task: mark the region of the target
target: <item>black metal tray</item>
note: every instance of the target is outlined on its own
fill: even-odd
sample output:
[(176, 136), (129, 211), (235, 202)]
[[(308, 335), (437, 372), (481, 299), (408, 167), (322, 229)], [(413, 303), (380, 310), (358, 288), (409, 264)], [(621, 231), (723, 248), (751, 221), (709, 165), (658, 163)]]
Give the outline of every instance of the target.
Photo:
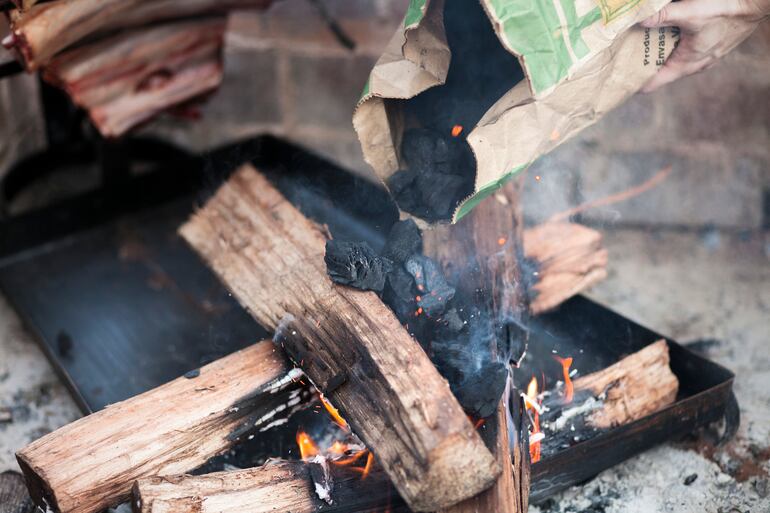
[[(316, 221), (328, 224), (335, 236), (369, 240), (375, 247), (382, 245), (384, 231), (398, 216), (383, 190), (297, 148), (271, 138), (260, 138), (201, 157), (169, 163), (166, 171), (138, 177), (118, 190), (96, 191), (43, 211), (0, 222), (0, 287), (35, 336), (85, 414), (141, 393), (266, 336), (265, 332), (236, 303), (213, 275), (176, 233), (176, 229), (238, 163), (253, 160), (290, 200)], [(657, 444), (722, 418), (729, 411), (733, 373), (669, 340), (672, 369), (681, 381), (677, 403), (655, 414), (571, 447), (532, 466), (532, 501), (537, 502)], [(553, 348), (562, 353), (579, 348), (594, 356), (579, 364), (583, 373), (599, 369), (663, 337), (586, 298), (577, 297), (565, 303), (556, 311), (532, 320), (530, 348), (548, 355)], [(334, 199), (345, 199), (343, 209)]]

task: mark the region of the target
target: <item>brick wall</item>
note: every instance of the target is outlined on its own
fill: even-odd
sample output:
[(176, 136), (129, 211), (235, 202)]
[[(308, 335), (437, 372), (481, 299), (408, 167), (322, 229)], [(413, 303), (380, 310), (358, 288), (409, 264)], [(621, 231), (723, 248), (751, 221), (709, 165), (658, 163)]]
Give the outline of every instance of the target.
[(672, 165), (673, 171), (660, 186), (634, 199), (608, 207), (588, 211), (583, 218), (596, 223), (690, 227), (711, 226), (734, 229), (756, 229), (767, 225), (767, 198), (770, 185), (770, 23), (766, 22), (750, 39), (706, 72), (680, 80), (652, 94), (638, 95), (608, 115), (601, 121), (535, 164), (526, 179), (526, 213), (531, 221), (540, 220), (574, 205), (620, 191), (642, 182), (664, 166)]
[[(14, 76), (0, 81), (0, 177), (2, 177), (12, 164), (44, 146), (45, 142), (44, 132), (36, 79), (30, 76)], [(7, 30), (4, 19), (0, 15), (0, 38), (5, 37)], [(0, 64), (10, 61), (12, 57), (0, 48)]]
[(315, 7), (306, 0), (281, 0), (264, 13), (240, 12), (233, 14), (227, 40), (225, 80), (224, 86), (203, 109), (204, 121), (190, 127), (188, 122), (165, 118), (148, 126), (147, 131), (163, 135), (191, 148), (210, 148), (234, 139), (260, 133), (271, 133), (288, 138), (358, 171), (367, 171), (351, 122), (353, 110), (372, 67), (403, 17), (409, 0), (324, 0), (329, 12), (356, 44), (354, 52), (344, 48), (335, 38)]

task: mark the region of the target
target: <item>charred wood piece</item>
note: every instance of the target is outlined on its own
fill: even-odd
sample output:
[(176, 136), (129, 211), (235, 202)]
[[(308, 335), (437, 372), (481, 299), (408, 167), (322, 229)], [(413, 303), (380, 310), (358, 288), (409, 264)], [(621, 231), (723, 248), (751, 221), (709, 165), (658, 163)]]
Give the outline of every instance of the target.
[(365, 242), (353, 242), (330, 240), (326, 242), (326, 250), (324, 258), (329, 276), (334, 282), (366, 291), (367, 290), (382, 292), (384, 287), (387, 275), (391, 271), (392, 263), (389, 259), (381, 257)]

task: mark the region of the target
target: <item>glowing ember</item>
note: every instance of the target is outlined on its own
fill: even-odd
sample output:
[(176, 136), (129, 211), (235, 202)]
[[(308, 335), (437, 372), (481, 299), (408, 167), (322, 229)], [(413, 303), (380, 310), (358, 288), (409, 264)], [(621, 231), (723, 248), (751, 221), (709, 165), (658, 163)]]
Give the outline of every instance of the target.
[(458, 137), (462, 132), (463, 131), (463, 127), (460, 125), (454, 125), (451, 131), (451, 135), (454, 137)]
[(532, 413), (532, 423), (531, 430), (529, 434), (530, 440), (530, 458), (532, 463), (539, 462), (541, 455), (541, 442), (545, 435), (540, 431), (539, 414), (538, 391), (538, 383), (534, 375), (528, 386), (525, 399), (526, 409)]
[(332, 461), (333, 464), (340, 466), (346, 466), (351, 465), (356, 462), (369, 452), (368, 450), (363, 450), (355, 453), (348, 458), (340, 459)]
[(299, 431), (297, 434), (296, 439), (300, 451), (301, 459), (305, 460), (306, 459), (311, 458), (319, 454), (319, 450), (317, 446), (307, 433), (303, 431)]
[(561, 358), (557, 356), (553, 357), (562, 365), (563, 375), (564, 380), (565, 384), (564, 403), (568, 404), (572, 402), (574, 395), (574, 389), (572, 381), (570, 375), (570, 366), (572, 365), (573, 359), (572, 357), (565, 358)]
[(349, 427), (345, 419), (340, 415), (338, 411), (323, 395), (324, 394), (319, 394), (322, 403), (336, 424), (340, 426), (341, 428), (346, 429)]

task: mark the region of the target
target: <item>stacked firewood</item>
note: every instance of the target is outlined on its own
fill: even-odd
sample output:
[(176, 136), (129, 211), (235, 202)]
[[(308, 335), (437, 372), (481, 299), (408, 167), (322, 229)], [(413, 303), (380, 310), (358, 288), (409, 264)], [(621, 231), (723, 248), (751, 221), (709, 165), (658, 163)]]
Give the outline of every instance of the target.
[[(250, 165), (238, 170), (180, 231), (259, 323), (275, 332), (275, 336), (150, 391), (79, 420), (27, 446), (16, 454), (33, 499), (43, 510), (67, 513), (92, 513), (128, 500), (136, 513), (187, 512), (250, 513), (272, 512), (363, 511), (521, 512), (527, 510), (532, 409), (542, 414), (544, 427), (553, 431), (558, 424), (573, 424), (579, 419), (592, 429), (630, 422), (668, 404), (676, 396), (676, 380), (668, 367), (668, 351), (664, 342), (576, 382), (574, 410), (559, 415), (562, 391), (555, 391), (549, 402), (508, 387), (494, 412), (486, 418), (470, 420), (423, 348), (376, 293), (340, 285), (330, 280), (324, 260), (328, 231), (308, 219)], [(475, 271), (462, 276), (457, 291), (484, 289), (491, 308), (513, 320), (526, 318), (537, 293), (565, 298), (586, 283), (584, 266), (570, 272), (554, 245), (542, 249), (538, 232), (527, 232), (510, 206), (518, 203), (513, 185), (484, 202), (457, 226), (424, 233), (424, 250), (448, 272), (473, 259)], [(302, 461), (270, 461), (262, 467), (195, 476), (184, 475), (243, 440), (285, 423), (290, 415), (317, 400), (317, 391), (367, 449), (363, 475), (322, 454), (308, 453)], [(560, 223), (566, 254), (593, 254), (601, 249), (583, 227)], [(547, 281), (551, 269), (570, 277), (557, 295), (553, 286), (537, 289), (537, 283)], [(637, 394), (638, 389), (657, 389), (659, 394)]]
[(272, 0), (54, 0), (43, 2), (32, 0), (13, 0), (17, 8), (6, 12), (12, 30), (2, 44), (13, 52), (28, 71), (41, 71), (45, 80), (65, 90), (76, 104), (88, 112), (94, 124), (105, 137), (117, 137), (160, 113), (201, 99), (219, 87), (223, 77), (223, 50), (227, 13), (233, 9), (246, 8), (265, 9)]

